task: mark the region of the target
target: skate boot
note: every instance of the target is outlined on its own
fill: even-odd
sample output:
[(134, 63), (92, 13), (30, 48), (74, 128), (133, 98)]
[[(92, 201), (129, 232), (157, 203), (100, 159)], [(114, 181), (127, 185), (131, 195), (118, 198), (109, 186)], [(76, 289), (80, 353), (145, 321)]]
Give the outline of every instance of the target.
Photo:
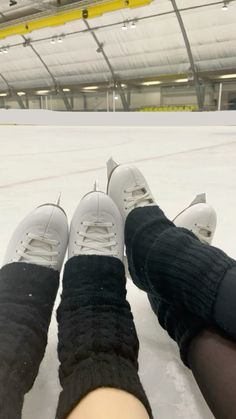
[(21, 262), (38, 265), (60, 271), (62, 266), (65, 255), (68, 242), (68, 224), (66, 215), (64, 211), (59, 205), (51, 204), (45, 204), (38, 207), (23, 219), (14, 232), (7, 249), (3, 264), (5, 265), (15, 262)]
[(98, 190), (97, 184), (95, 182), (94, 190), (83, 197), (75, 212), (71, 223), (69, 245), (68, 254), (68, 258), (80, 255), (99, 255), (115, 257), (123, 261), (124, 243), (124, 227), (122, 218), (117, 207), (110, 197), (104, 193)]
[(185, 209), (181, 213), (177, 215), (173, 221), (177, 227), (183, 227), (191, 231), (198, 237), (200, 241), (206, 244), (211, 244), (213, 239), (216, 227), (217, 222), (217, 218), (215, 210), (206, 202), (206, 194), (197, 195), (193, 202)]
[(146, 206), (156, 205), (154, 198), (146, 181), (139, 169), (134, 166), (130, 165), (118, 165), (111, 157), (107, 163), (107, 174), (108, 180), (107, 193), (113, 200), (116, 204), (119, 209), (125, 223), (125, 221), (128, 215), (134, 208)]

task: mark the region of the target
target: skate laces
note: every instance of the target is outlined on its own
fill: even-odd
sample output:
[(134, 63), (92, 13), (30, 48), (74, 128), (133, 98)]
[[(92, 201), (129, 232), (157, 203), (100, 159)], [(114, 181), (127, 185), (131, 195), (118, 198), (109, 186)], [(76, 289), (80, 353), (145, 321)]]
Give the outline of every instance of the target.
[(125, 199), (126, 205), (126, 209), (131, 209), (129, 208), (140, 206), (140, 204), (142, 204), (141, 206), (153, 204), (154, 202), (150, 192), (148, 191), (147, 190), (146, 185), (137, 185), (139, 186), (135, 186), (127, 188), (126, 187), (125, 193), (130, 193), (133, 195)]
[(116, 234), (112, 232), (110, 234), (109, 229), (113, 227), (114, 224), (111, 222), (89, 221), (85, 221), (81, 223), (87, 228), (85, 232), (79, 232), (78, 234), (82, 240), (75, 241), (75, 245), (81, 247), (78, 249), (78, 253), (89, 254), (103, 254), (113, 256), (117, 256), (119, 252), (114, 252), (112, 247), (118, 244), (115, 238)]
[(22, 257), (21, 261), (23, 262), (25, 261), (29, 263), (38, 264), (45, 267), (54, 266), (57, 264), (57, 260), (54, 260), (53, 256), (58, 256), (59, 252), (57, 251), (52, 251), (53, 246), (59, 246), (59, 241), (31, 233), (27, 233), (27, 237), (29, 238), (29, 242), (21, 241), (21, 248), (16, 252)]
[(195, 225), (196, 229), (197, 230), (195, 234), (197, 235), (200, 240), (201, 241), (206, 244), (209, 244), (210, 238), (211, 240), (212, 233), (210, 229), (205, 226), (199, 225), (201, 224), (196, 223)]

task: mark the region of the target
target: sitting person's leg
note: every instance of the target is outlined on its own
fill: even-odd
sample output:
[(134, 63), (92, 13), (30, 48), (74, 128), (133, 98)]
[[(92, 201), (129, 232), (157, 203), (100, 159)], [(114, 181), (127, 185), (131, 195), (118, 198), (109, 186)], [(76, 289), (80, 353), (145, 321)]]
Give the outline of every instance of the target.
[[(201, 228), (197, 231), (193, 228), (194, 234), (184, 228), (176, 228), (174, 224), (166, 218), (164, 214), (157, 206), (145, 180), (136, 168), (126, 167), (124, 171), (121, 166), (119, 170), (113, 167), (115, 176), (111, 175), (108, 190), (120, 209), (126, 222), (125, 232), (126, 248), (131, 276), (135, 284), (147, 292), (152, 307), (158, 318), (161, 325), (179, 345), (182, 359), (186, 365), (190, 366), (202, 392), (212, 411), (218, 419), (235, 418), (236, 404), (233, 389), (236, 385), (236, 345), (234, 341), (236, 336), (236, 323), (234, 303), (236, 296), (236, 274), (235, 270), (236, 262), (220, 250), (204, 244), (214, 231), (214, 222), (208, 232)], [(125, 191), (130, 194), (122, 201), (121, 191)]]
[(85, 196), (76, 211), (72, 221), (69, 245), (69, 259), (65, 267), (62, 298), (58, 311), (59, 335), (58, 353), (61, 364), (60, 369), (60, 379), (63, 390), (60, 397), (57, 413), (57, 418), (80, 419), (118, 419), (147, 419), (152, 416), (148, 401), (138, 376), (138, 354), (139, 344), (129, 304), (126, 299), (126, 281), (123, 263), (123, 223), (120, 215), (115, 205), (108, 196), (100, 192), (94, 192)]
[(200, 318), (205, 322), (219, 327), (227, 333), (231, 338), (236, 339), (236, 312), (232, 309), (236, 298), (236, 262), (219, 249), (201, 242), (193, 232), (186, 228), (176, 227), (174, 223), (169, 220), (157, 205), (144, 178), (138, 169), (131, 166), (118, 166), (111, 171), (108, 187), (109, 194), (118, 205), (125, 223), (125, 237), (126, 249), (131, 276), (136, 285), (151, 295), (160, 297), (172, 304), (178, 304)]
[(52, 205), (46, 205), (37, 208), (21, 222), (15, 231), (10, 241), (4, 261), (4, 265), (0, 271), (0, 401), (0, 417), (6, 419), (20, 419), (25, 394), (31, 389), (37, 375), (41, 361), (44, 355), (47, 342), (47, 335), (53, 307), (59, 284), (59, 275), (68, 242), (68, 228), (66, 216), (59, 207)]

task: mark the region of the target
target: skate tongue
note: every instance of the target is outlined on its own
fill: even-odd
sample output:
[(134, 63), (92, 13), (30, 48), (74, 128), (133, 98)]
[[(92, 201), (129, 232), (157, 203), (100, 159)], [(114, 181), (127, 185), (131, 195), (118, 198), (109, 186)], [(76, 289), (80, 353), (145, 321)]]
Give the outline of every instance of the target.
[[(146, 190), (145, 189), (141, 187), (140, 189), (132, 192), (132, 196), (136, 198), (141, 198), (146, 192)], [(150, 205), (150, 201), (149, 199), (145, 199), (141, 201), (136, 205), (134, 206), (141, 207)]]

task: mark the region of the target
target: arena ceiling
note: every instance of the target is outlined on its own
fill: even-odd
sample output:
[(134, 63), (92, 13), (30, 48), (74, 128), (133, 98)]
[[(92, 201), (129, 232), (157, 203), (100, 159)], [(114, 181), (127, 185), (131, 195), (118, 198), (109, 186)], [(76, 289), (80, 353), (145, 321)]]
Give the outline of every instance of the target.
[[(190, 0), (109, 0), (94, 1), (6, 0), (0, 2), (0, 91), (47, 88), (65, 88), (71, 86), (109, 85), (116, 84), (120, 89), (122, 84), (158, 81), (164, 82), (178, 78), (192, 79), (197, 88), (199, 80), (212, 78), (236, 72), (236, 1)], [(58, 18), (62, 14), (70, 18), (67, 23), (61, 24)], [(77, 11), (78, 18), (74, 19), (72, 14)], [(225, 5), (228, 10), (221, 9)]]

